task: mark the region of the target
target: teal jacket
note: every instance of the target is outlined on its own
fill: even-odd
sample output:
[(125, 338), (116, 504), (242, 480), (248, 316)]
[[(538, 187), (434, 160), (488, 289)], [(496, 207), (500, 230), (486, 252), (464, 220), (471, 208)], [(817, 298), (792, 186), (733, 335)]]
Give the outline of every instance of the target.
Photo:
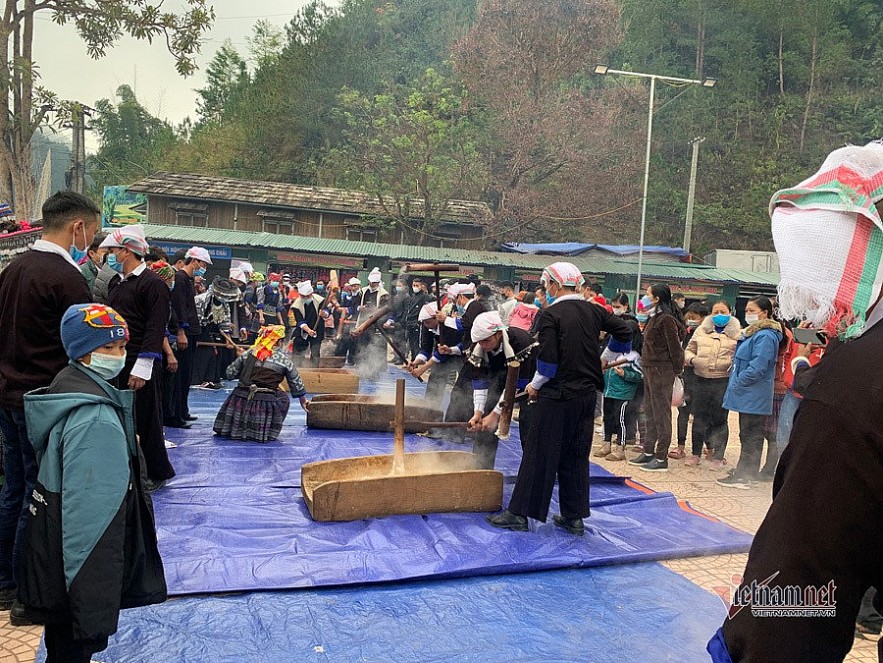
[(608, 398), (628, 401), (632, 400), (635, 396), (638, 386), (643, 381), (643, 374), (636, 363), (631, 362), (622, 366), (624, 376), (619, 376), (613, 368), (607, 369), (604, 374), (604, 396)]
[(27, 429), (39, 465), (37, 485), (31, 496), (25, 538), (25, 550), (19, 596), (30, 618), (37, 623), (72, 622), (75, 638), (101, 638), (116, 632), (119, 609), (162, 602), (167, 594), (157, 545), (151, 506), (140, 482), (141, 461), (135, 435), (133, 392), (117, 390), (84, 365), (72, 363), (58, 374), (50, 387), (27, 393), (24, 398)]

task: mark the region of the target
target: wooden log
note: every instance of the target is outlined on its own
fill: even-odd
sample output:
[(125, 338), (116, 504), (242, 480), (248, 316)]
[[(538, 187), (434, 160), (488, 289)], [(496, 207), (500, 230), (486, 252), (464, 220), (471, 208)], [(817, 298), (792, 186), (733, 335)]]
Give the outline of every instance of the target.
[(299, 373), (309, 394), (351, 394), (359, 390), (359, 377), (354, 373), (341, 369), (299, 369)]
[(447, 263), (407, 263), (408, 272), (459, 272), (460, 266), (459, 264)]
[(385, 316), (389, 314), (391, 310), (391, 306), (383, 306), (368, 318), (359, 324), (355, 329), (350, 332), (351, 336), (356, 337), (360, 336), (364, 333), (378, 321)]
[(510, 436), (509, 433), (515, 402), (515, 397), (517, 390), (517, 383), (521, 365), (519, 361), (512, 360), (508, 366), (501, 410), (502, 410), (498, 423), (498, 427), (495, 435), (500, 440), (508, 440)]
[(405, 432), (404, 428), (405, 414), (405, 379), (400, 379), (396, 381), (396, 399), (394, 413), (394, 454), (393, 473), (404, 474), (404, 438)]
[(499, 510), (502, 504), (503, 474), (494, 470), (475, 470), (475, 456), (467, 452), (404, 453), (404, 474), (393, 474), (394, 455), (386, 455), (339, 459), (306, 464), (302, 468), (302, 491), (311, 516), (318, 521), (348, 521), (399, 514), (423, 514), (445, 512), (489, 512)]
[[(393, 403), (376, 401), (368, 396), (343, 394), (339, 396), (318, 396), (313, 398), (307, 416), (307, 427), (317, 429), (335, 429), (388, 432), (395, 417), (395, 407)], [(404, 431), (410, 433), (425, 432), (428, 428), (426, 422), (442, 421), (443, 414), (441, 410), (417, 404), (406, 404), (405, 409)]]

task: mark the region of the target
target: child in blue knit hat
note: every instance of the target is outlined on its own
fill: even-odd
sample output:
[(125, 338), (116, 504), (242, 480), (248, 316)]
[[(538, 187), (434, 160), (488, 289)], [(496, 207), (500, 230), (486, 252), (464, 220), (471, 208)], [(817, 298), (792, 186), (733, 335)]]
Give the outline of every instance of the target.
[(116, 632), (120, 609), (158, 603), (166, 600), (166, 586), (157, 545), (151, 505), (141, 482), (141, 460), (135, 435), (133, 391), (119, 391), (108, 383), (124, 368), (128, 330), (125, 320), (112, 308), (98, 304), (80, 304), (68, 308), (61, 321), (61, 340), (71, 361), (47, 388), (30, 392), (24, 396), (26, 422), (39, 467), (37, 483), (30, 499), (21, 574), (17, 588), (19, 601), (12, 612), (22, 618), (45, 626), (47, 661), (89, 661), (93, 653), (106, 649), (108, 637)]

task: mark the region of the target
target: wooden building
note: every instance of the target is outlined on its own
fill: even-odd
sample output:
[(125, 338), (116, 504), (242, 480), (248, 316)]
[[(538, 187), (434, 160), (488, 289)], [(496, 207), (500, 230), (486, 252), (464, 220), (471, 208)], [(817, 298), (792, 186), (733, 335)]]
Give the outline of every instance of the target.
[(265, 232), (278, 235), (396, 244), (417, 244), (438, 248), (483, 249), (485, 224), (491, 213), (487, 205), (479, 202), (455, 200), (449, 201), (440, 220), (425, 235), (413, 229), (422, 221), (419, 214), (422, 204), (419, 198), (411, 201), (412, 217), (417, 225), (377, 222), (390, 217), (375, 197), (364, 192), (272, 182), (249, 181), (192, 174), (159, 172), (128, 187), (131, 192), (146, 194), (148, 201), (147, 221), (151, 224), (252, 232)]

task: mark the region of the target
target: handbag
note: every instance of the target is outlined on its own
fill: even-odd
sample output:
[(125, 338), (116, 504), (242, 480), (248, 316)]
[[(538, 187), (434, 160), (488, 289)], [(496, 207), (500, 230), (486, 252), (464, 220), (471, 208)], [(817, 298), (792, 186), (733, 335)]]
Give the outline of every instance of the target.
[(671, 406), (677, 408), (682, 407), (685, 403), (685, 389), (683, 379), (679, 376), (674, 378)]

